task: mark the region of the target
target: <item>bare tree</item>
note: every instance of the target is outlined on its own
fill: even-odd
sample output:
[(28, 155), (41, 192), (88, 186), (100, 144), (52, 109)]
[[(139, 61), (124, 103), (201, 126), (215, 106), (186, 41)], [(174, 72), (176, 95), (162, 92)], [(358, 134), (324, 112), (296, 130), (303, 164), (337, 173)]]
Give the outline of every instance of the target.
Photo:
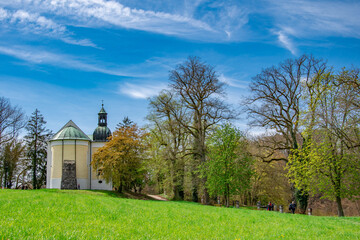
[[(234, 115), (230, 108), (221, 98), (224, 94), (224, 83), (220, 82), (216, 73), (213, 67), (203, 62), (197, 57), (189, 57), (184, 63), (177, 66), (175, 70), (171, 71), (169, 78), (171, 83), (170, 86), (179, 98), (188, 113), (194, 120), (190, 122), (182, 120), (175, 109), (170, 106), (169, 108), (176, 120), (193, 138), (193, 146), (192, 153), (197, 166), (199, 166), (206, 161), (206, 143), (205, 145), (206, 136), (210, 128), (221, 121), (234, 118)], [(209, 195), (205, 186), (206, 179), (202, 178), (199, 183), (204, 192), (204, 199), (207, 204), (209, 201)], [(196, 187), (194, 190), (194, 201), (197, 201), (198, 194)]]
[(9, 99), (2, 97), (0, 97), (0, 146), (5, 143), (10, 141), (16, 137), (21, 129), (25, 126), (25, 116), (23, 110), (17, 106), (12, 106), (10, 103)]
[(360, 118), (359, 114), (360, 110), (360, 68), (353, 68), (347, 71), (344, 67), (336, 76), (336, 80), (334, 84), (337, 89), (340, 89), (339, 96), (339, 103), (342, 111), (346, 112), (340, 122), (347, 120), (346, 127), (340, 127), (336, 124), (339, 122), (333, 122), (331, 127), (332, 127), (334, 133), (341, 139), (348, 149), (360, 149), (360, 131), (358, 126), (360, 125)]
[[(267, 139), (263, 138), (259, 145), (262, 154), (258, 156), (266, 162), (279, 161), (288, 161), (288, 156), (292, 154), (292, 151), (299, 148), (304, 140), (302, 135), (300, 122), (302, 103), (303, 86), (314, 78), (317, 79), (327, 71), (326, 62), (320, 59), (316, 59), (311, 56), (304, 55), (296, 59), (289, 59), (281, 63), (277, 66), (273, 66), (264, 70), (252, 79), (250, 86), (251, 94), (245, 101), (246, 110), (251, 121), (250, 125), (261, 127), (275, 131), (275, 137), (268, 138), (271, 141), (263, 141)], [(305, 199), (302, 208), (305, 212), (307, 199), (306, 194), (302, 194), (301, 198)]]
[[(251, 95), (246, 99), (245, 104), (248, 115), (251, 120), (250, 124), (254, 126), (263, 127), (267, 129), (275, 130), (276, 133), (281, 135), (281, 137), (271, 138), (272, 142), (268, 144), (263, 145), (266, 153), (274, 153), (277, 151), (285, 151), (289, 154), (292, 149), (297, 149), (301, 143), (300, 115), (301, 107), (301, 98), (303, 91), (302, 87), (304, 83), (308, 82), (315, 77), (324, 74), (326, 69), (326, 61), (316, 59), (311, 56), (304, 55), (296, 59), (289, 59), (281, 63), (277, 66), (273, 66), (262, 71), (261, 73), (254, 77), (250, 85)], [(276, 160), (288, 161), (283, 157), (277, 158), (270, 154), (263, 157), (263, 161), (278, 161)]]

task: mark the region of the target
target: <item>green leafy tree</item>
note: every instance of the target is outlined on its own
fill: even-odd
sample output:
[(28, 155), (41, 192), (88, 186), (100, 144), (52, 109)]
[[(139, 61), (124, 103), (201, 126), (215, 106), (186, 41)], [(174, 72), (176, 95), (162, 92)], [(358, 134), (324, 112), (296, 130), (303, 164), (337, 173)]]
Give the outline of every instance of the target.
[(161, 176), (157, 174), (161, 174), (163, 176), (161, 183), (169, 199), (184, 200), (184, 187), (185, 167), (186, 151), (189, 146), (189, 135), (185, 128), (182, 127), (174, 117), (168, 106), (170, 106), (174, 112), (176, 111), (177, 118), (183, 122), (190, 121), (186, 114), (182, 105), (174, 99), (174, 95), (167, 91), (163, 91), (157, 96), (151, 99), (150, 100), (150, 113), (147, 117), (151, 124), (151, 132), (150, 137), (153, 150), (158, 154), (152, 155), (152, 164), (151, 169), (158, 173), (153, 176)]
[(312, 116), (304, 124), (306, 129), (304, 133), (306, 140), (301, 148), (294, 150), (288, 166), (290, 178), (295, 184), (299, 188), (305, 189), (313, 194), (321, 193), (323, 198), (331, 199), (336, 201), (338, 209), (338, 216), (344, 216), (341, 198), (351, 198), (356, 195), (360, 194), (360, 186), (358, 183), (360, 179), (360, 163), (358, 137), (360, 121), (360, 109), (354, 105), (355, 100), (359, 97), (353, 89), (353, 84), (348, 84), (348, 81), (343, 81), (349, 73), (344, 70), (338, 74), (328, 73), (325, 78), (320, 78), (314, 89), (316, 94), (306, 96), (309, 98), (307, 111), (305, 116)]
[[(191, 153), (193, 157), (193, 167), (197, 168), (206, 162), (206, 142), (207, 136), (210, 131), (212, 126), (222, 121), (234, 118), (234, 113), (221, 97), (225, 95), (224, 90), (225, 84), (219, 80), (214, 67), (203, 62), (197, 57), (190, 57), (182, 64), (178, 65), (175, 69), (171, 71), (169, 77), (171, 90), (176, 98), (182, 105), (185, 110), (187, 115), (191, 116), (192, 120), (183, 119), (178, 114), (177, 108), (170, 105), (166, 106), (170, 111), (174, 118), (178, 123), (191, 137), (192, 146)], [(198, 201), (198, 195), (203, 193), (205, 203), (209, 203), (209, 195), (205, 185), (207, 178), (200, 178), (194, 170), (193, 175), (193, 201)]]
[(92, 166), (99, 171), (106, 182), (112, 182), (114, 187), (118, 189), (119, 192), (142, 186), (144, 182), (146, 173), (145, 164), (145, 152), (147, 148), (145, 142), (146, 132), (142, 129), (138, 128), (136, 124), (122, 124), (113, 134), (108, 142), (96, 152), (94, 153), (93, 157)]
[(25, 137), (27, 150), (27, 157), (31, 160), (32, 180), (32, 184), (34, 189), (38, 189), (42, 186), (46, 184), (47, 150), (47, 142), (50, 138), (52, 134), (50, 130), (46, 129), (45, 125), (46, 123), (43, 116), (37, 108), (32, 114), (26, 126), (27, 133)]
[(208, 160), (204, 165), (205, 167), (203, 173), (206, 175), (207, 179), (206, 185), (211, 196), (217, 196), (222, 195), (225, 199), (226, 206), (229, 207), (229, 200), (232, 195), (244, 193), (250, 189), (250, 180), (253, 173), (252, 167), (253, 163), (253, 159), (250, 155), (247, 149), (247, 142), (241, 132), (236, 128), (227, 123), (218, 127), (208, 141)]

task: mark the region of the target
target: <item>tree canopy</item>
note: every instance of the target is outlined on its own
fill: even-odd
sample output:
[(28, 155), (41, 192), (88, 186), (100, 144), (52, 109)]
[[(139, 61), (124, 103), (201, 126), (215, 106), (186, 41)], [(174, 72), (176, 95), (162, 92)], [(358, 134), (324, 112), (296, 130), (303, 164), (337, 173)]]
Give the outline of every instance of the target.
[(253, 160), (247, 148), (247, 142), (245, 139), (243, 134), (236, 128), (227, 123), (218, 127), (211, 136), (208, 141), (208, 161), (204, 163), (202, 172), (207, 178), (206, 185), (211, 196), (224, 196), (226, 206), (229, 207), (230, 196), (237, 194), (245, 193), (250, 187), (250, 180), (253, 173)]
[(114, 187), (118, 189), (119, 192), (143, 185), (146, 173), (145, 168), (145, 157), (144, 153), (147, 148), (144, 141), (147, 134), (143, 129), (138, 128), (136, 124), (124, 124), (115, 131), (108, 142), (96, 152), (93, 155), (93, 160), (91, 164), (101, 175), (107, 182), (112, 182)]

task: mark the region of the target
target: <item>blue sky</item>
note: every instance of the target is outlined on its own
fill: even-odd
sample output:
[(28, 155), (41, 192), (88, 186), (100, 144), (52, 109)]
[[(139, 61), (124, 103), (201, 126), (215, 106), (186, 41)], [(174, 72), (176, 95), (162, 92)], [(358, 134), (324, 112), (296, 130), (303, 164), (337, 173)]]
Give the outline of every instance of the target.
[[(92, 133), (97, 124), (97, 115), (103, 99), (108, 115), (108, 120), (111, 131), (126, 116), (141, 125), (145, 124), (148, 103), (147, 98), (155, 95), (162, 89), (167, 87), (169, 72), (189, 56), (198, 56), (208, 63), (214, 66), (221, 80), (228, 83), (227, 92), (227, 101), (238, 106), (241, 96), (248, 94), (247, 86), (252, 77), (262, 70), (288, 58), (293, 58), (305, 53), (310, 53), (319, 58), (324, 58), (337, 69), (343, 67), (360, 66), (360, 1), (314, 1), (308, 0), (290, 1), (282, 0), (239, 1), (170, 0), (166, 1), (132, 0), (0, 0), (0, 95), (9, 98), (12, 103), (21, 106), (29, 116), (37, 107), (43, 114), (50, 130), (56, 131), (71, 119), (88, 134)], [(246, 119), (241, 119), (236, 124), (242, 128), (246, 129)]]

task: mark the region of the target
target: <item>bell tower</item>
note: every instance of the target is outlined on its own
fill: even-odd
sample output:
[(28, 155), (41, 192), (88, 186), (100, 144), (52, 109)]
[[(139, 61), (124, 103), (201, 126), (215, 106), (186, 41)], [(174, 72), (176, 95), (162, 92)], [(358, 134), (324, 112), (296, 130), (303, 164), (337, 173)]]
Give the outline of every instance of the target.
[(107, 126), (107, 114), (104, 108), (104, 105), (103, 102), (100, 110), (98, 114), (98, 126), (95, 130), (93, 134), (93, 141), (96, 142), (106, 142), (108, 141), (108, 137), (111, 136), (111, 132), (109, 128)]
[(100, 112), (98, 114), (98, 126), (102, 126), (107, 127), (107, 114), (104, 108), (104, 104), (102, 102), (102, 106)]

